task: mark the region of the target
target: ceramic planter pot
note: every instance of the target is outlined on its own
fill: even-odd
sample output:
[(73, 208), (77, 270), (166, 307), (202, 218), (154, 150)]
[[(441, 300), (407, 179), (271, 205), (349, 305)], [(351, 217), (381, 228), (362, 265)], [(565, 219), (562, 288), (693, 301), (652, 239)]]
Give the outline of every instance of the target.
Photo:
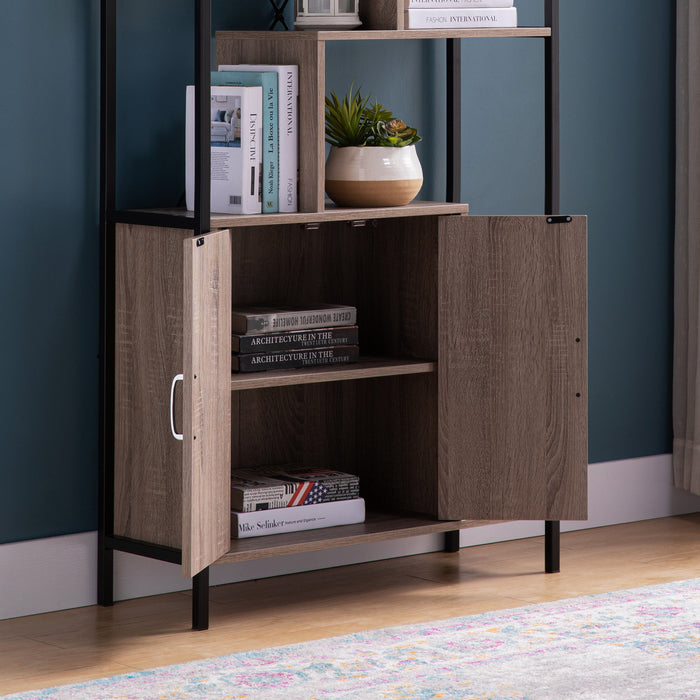
[(414, 145), (400, 147), (332, 147), (326, 163), (325, 182), (325, 190), (332, 201), (343, 207), (364, 207), (403, 206), (412, 201), (418, 193), (423, 183), (423, 173)]

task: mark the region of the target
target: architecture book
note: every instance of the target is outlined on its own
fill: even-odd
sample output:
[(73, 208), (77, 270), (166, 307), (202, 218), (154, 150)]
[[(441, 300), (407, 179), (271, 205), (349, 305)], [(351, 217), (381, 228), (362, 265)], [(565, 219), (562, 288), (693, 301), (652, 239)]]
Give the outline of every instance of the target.
[(278, 202), (279, 182), (278, 83), (278, 74), (273, 71), (259, 72), (249, 71), (211, 71), (211, 85), (216, 86), (230, 85), (251, 86), (260, 86), (262, 90), (262, 108), (261, 173), (261, 197), (263, 213), (277, 213), (279, 209)]
[(281, 369), (292, 369), (353, 363), (359, 361), (359, 347), (357, 345), (322, 347), (276, 351), (266, 353), (232, 354), (232, 372), (251, 372)]
[(285, 331), (273, 333), (256, 333), (247, 334), (233, 333), (232, 338), (232, 351), (243, 354), (321, 347), (328, 347), (340, 345), (357, 345), (359, 341), (359, 331), (357, 325), (353, 325), (294, 331)]
[[(260, 172), (262, 121), (262, 87), (223, 86), (211, 88), (210, 132), (211, 136), (211, 212), (237, 214), (250, 214), (261, 213), (260, 186)], [(186, 205), (188, 210), (194, 210), (195, 149), (194, 144), (194, 109), (195, 97), (194, 86), (187, 86), (186, 99)]]
[(231, 493), (231, 509), (240, 512), (248, 512), (306, 505), (359, 498), (359, 479), (356, 475), (329, 469), (312, 469), (295, 465), (284, 465), (257, 469), (232, 470)]
[(408, 8), (447, 9), (451, 9), (460, 8), (464, 9), (477, 8), (500, 8), (513, 7), (515, 0), (408, 0)]
[(298, 208), (298, 102), (299, 96), (298, 65), (285, 65), (235, 64), (218, 66), (219, 71), (275, 71), (278, 75), (279, 118), (279, 211), (285, 213), (296, 212)]
[(517, 27), (517, 10), (514, 6), (504, 8), (456, 9), (407, 9), (408, 29), (447, 29), (496, 28)]
[(275, 332), (289, 330), (302, 330), (318, 328), (353, 325), (357, 322), (357, 312), (354, 306), (331, 304), (324, 303), (311, 306), (292, 306), (284, 305), (272, 307), (264, 306), (236, 307), (232, 308), (232, 332), (242, 334)]
[(365, 503), (363, 498), (307, 505), (292, 508), (284, 508), (243, 513), (231, 511), (231, 537), (236, 538), (244, 538), (316, 529), (334, 526), (362, 523), (365, 519)]

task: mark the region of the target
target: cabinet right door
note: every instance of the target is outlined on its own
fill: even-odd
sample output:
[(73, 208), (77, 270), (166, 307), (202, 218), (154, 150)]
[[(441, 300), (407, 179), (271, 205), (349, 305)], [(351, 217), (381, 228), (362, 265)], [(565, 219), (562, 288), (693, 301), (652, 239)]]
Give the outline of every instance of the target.
[(453, 216), (440, 219), (438, 254), (439, 341), (438, 362), (439, 430), (438, 517), (442, 519), (537, 520), (585, 519), (587, 515), (587, 333), (586, 218), (582, 216), (549, 218), (536, 216)]

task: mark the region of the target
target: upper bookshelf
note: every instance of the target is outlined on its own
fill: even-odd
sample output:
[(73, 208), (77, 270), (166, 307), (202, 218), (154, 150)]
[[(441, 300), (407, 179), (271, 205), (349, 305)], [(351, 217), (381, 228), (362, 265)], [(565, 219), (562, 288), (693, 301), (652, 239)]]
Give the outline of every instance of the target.
[(344, 41), (451, 38), (458, 37), (470, 38), (547, 37), (552, 35), (549, 27), (505, 29), (437, 30), (382, 30), (261, 32), (253, 31), (220, 31), (216, 33), (216, 64), (295, 64), (299, 66), (299, 104), (298, 117), (299, 163), (300, 178), (298, 195), (299, 211), (309, 213), (326, 211), (324, 178), (325, 174), (325, 144), (326, 42)]

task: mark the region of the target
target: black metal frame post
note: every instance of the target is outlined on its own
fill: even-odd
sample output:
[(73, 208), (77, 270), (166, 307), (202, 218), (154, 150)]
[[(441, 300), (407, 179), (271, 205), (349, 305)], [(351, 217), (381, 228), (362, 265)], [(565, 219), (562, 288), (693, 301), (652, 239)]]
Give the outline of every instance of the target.
[[(101, 0), (100, 113), (100, 260), (99, 394), (98, 553), (98, 604), (113, 605), (114, 551), (118, 550), (177, 564), (182, 563), (180, 550), (114, 536), (114, 380), (115, 222), (192, 229), (194, 237), (209, 232), (211, 225), (210, 196), (210, 137), (209, 130), (211, 50), (211, 0), (194, 0), (195, 64), (195, 205), (194, 218), (178, 215), (116, 211), (116, 146), (117, 0)], [(193, 578), (193, 627), (200, 630), (208, 628), (208, 568)]]
[[(545, 39), (545, 53), (544, 57), (545, 71), (545, 215), (558, 215), (560, 211), (560, 84), (559, 64), (560, 42), (560, 23), (559, 0), (545, 0), (545, 26), (550, 26), (551, 36)], [(545, 573), (555, 573), (560, 571), (560, 521), (545, 521)]]
[[(461, 139), (461, 40), (457, 38), (447, 38), (446, 43), (446, 202), (459, 202), (461, 198), (461, 152), (462, 148)], [(444, 551), (451, 553), (458, 552), (460, 547), (460, 530), (444, 532)]]
[(549, 26), (551, 30), (551, 36), (544, 39), (545, 53), (544, 57), (545, 71), (545, 214), (550, 216), (560, 214), (560, 152), (559, 55), (560, 50), (559, 25), (559, 0), (545, 0), (545, 26)]
[(114, 225), (108, 221), (108, 213), (115, 208), (115, 142), (116, 56), (116, 0), (101, 0), (101, 37), (100, 148), (100, 254), (99, 390), (98, 485), (98, 549), (97, 596), (98, 604), (108, 606), (113, 604), (113, 568), (114, 550), (108, 540), (113, 533), (114, 511), (114, 449), (114, 371)]
[(461, 152), (462, 148), (461, 137), (461, 39), (449, 38), (446, 41), (446, 82), (447, 86), (446, 109), (446, 202), (459, 202), (461, 198)]

